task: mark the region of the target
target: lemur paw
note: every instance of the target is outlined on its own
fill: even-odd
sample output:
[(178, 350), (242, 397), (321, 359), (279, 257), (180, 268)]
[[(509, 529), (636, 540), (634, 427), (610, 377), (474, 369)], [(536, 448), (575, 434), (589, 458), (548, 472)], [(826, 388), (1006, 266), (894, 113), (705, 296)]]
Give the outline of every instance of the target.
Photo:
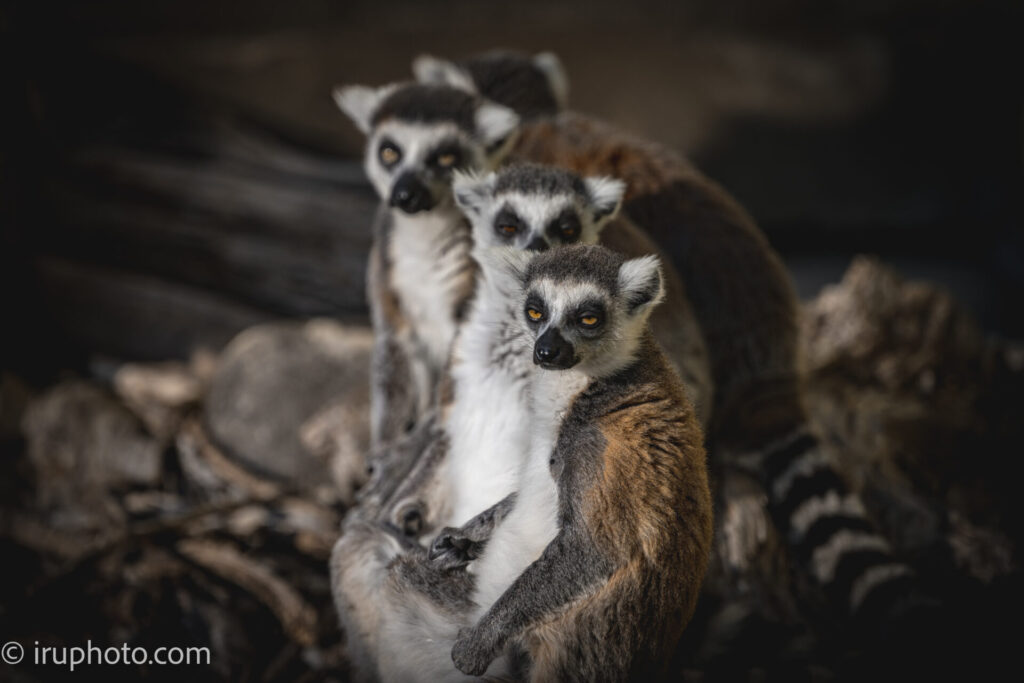
[(482, 676), (496, 656), (494, 649), (485, 645), (474, 628), (461, 628), (459, 632), (451, 653), (454, 664), (464, 674), (475, 676)]
[(459, 529), (451, 527), (445, 527), (432, 542), (428, 555), (430, 560), (444, 569), (459, 569), (464, 567), (477, 557), (478, 544), (473, 541)]

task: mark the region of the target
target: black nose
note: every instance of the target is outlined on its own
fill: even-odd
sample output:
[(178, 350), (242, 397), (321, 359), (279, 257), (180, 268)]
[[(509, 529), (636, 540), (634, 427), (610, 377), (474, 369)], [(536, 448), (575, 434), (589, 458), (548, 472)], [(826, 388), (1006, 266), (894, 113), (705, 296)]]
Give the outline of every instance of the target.
[(566, 369), (573, 366), (576, 362), (573, 346), (561, 336), (557, 329), (551, 327), (537, 339), (534, 349), (534, 363), (546, 369)]
[(549, 246), (546, 240), (544, 240), (542, 236), (537, 236), (526, 246), (526, 250), (542, 252), (547, 250)]
[(392, 207), (396, 207), (407, 213), (412, 214), (432, 208), (433, 203), (430, 191), (414, 174), (408, 172), (401, 175), (394, 184), (389, 202)]

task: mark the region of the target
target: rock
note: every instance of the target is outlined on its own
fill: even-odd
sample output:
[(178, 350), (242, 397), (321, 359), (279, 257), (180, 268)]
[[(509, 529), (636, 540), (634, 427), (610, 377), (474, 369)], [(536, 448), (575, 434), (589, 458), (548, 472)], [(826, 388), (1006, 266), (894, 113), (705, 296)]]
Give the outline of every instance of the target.
[(100, 531), (123, 524), (123, 513), (112, 497), (112, 493), (133, 487), (156, 486), (160, 483), (162, 456), (160, 444), (146, 433), (138, 419), (124, 406), (98, 385), (73, 379), (57, 385), (29, 405), (22, 420), (28, 459), (34, 472), (36, 485), (36, 508), (41, 511), (52, 511), (51, 524), (63, 531)]
[(929, 567), (935, 545), (948, 540), (951, 510), (978, 526), (1020, 541), (1022, 511), (1013, 488), (1012, 468), (1024, 442), (1024, 423), (1019, 418), (1024, 399), (1024, 373), (1017, 362), (1020, 346), (984, 335), (969, 314), (943, 290), (930, 284), (906, 280), (871, 258), (855, 258), (840, 284), (829, 287), (805, 307), (802, 334), (810, 416), (839, 454), (842, 466), (897, 550)]
[(203, 383), (190, 366), (180, 362), (170, 362), (148, 364), (130, 363), (119, 366), (113, 377), (114, 389), (122, 399), (143, 421), (151, 433), (164, 441), (169, 440), (179, 428), (184, 411), (189, 407), (197, 404), (203, 393)]
[(367, 327), (347, 326), (323, 318), (304, 323), (277, 323), (254, 326), (241, 333), (224, 349), (204, 402), (204, 420), (214, 441), (231, 457), (255, 471), (307, 489), (333, 479), (344, 492), (354, 489), (354, 480), (362, 475), (364, 454), (368, 447), (369, 375), (372, 334)]

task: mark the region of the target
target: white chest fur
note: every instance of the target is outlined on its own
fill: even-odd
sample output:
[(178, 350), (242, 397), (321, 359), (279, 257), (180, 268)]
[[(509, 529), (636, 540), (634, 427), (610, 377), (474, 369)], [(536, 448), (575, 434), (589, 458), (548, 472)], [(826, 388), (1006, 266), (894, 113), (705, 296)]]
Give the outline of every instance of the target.
[(577, 370), (551, 371), (536, 369), (531, 373), (529, 392), (531, 434), (528, 456), (520, 470), (517, 487), (518, 494), (515, 507), (495, 530), (482, 557), (474, 568), (477, 578), (474, 600), (479, 607), (479, 614), (483, 614), (526, 568), (537, 559), (558, 533), (558, 489), (550, 470), (550, 461), (563, 419), (574, 399), (588, 385), (588, 378)]
[(512, 296), (481, 274), (478, 278), (475, 298), (468, 318), (456, 341), (451, 370), (456, 399), (446, 425), (450, 440), (447, 476), (449, 507), (442, 521), (445, 525), (460, 526), (477, 514), (491, 507), (516, 490), (522, 465), (528, 454), (531, 440), (530, 411), (527, 389), (532, 347), (520, 330), (518, 334), (507, 323), (516, 313), (508, 307)]
[(468, 229), (459, 213), (449, 210), (439, 210), (410, 216), (396, 210), (392, 212), (392, 228), (388, 245), (388, 257), (391, 263), (392, 283), (400, 299), (403, 312), (412, 325), (412, 331), (417, 343), (421, 344), (435, 368), (443, 367), (457, 328), (454, 314), (458, 298), (465, 293), (465, 280), (472, 275), (467, 266), (471, 262)]

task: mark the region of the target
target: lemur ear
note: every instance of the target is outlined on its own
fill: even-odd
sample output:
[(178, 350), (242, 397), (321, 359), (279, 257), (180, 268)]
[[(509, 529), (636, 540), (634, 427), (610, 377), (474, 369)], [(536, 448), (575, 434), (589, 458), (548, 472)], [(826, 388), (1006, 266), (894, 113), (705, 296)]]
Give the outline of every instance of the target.
[(337, 86), (332, 92), (333, 99), (339, 108), (348, 115), (359, 129), (365, 134), (369, 134), (372, 128), (372, 119), (374, 114), (382, 101), (396, 89), (397, 84), (391, 84), (376, 88), (359, 85)]
[(568, 108), (569, 86), (569, 80), (560, 59), (552, 52), (545, 51), (534, 56), (533, 63), (545, 76), (558, 104), (560, 109)]
[(618, 280), (619, 288), (627, 302), (627, 310), (630, 315), (636, 315), (649, 310), (662, 301), (664, 294), (664, 289), (659, 260), (654, 254), (626, 261), (619, 267)]
[(519, 116), (511, 109), (499, 104), (485, 100), (478, 105), (475, 115), (475, 122), (477, 133), (489, 149), (497, 148), (501, 146), (512, 136), (520, 122)]
[(412, 70), (417, 81), (424, 84), (435, 85), (446, 85), (467, 91), (475, 94), (477, 89), (469, 73), (451, 61), (429, 55), (424, 54), (416, 57), (412, 64)]
[(594, 208), (594, 220), (597, 222), (613, 218), (619, 210), (627, 185), (619, 179), (604, 176), (600, 177), (590, 177), (583, 179)]
[(495, 282), (504, 283), (508, 285), (520, 286), (526, 281), (526, 273), (530, 262), (538, 253), (513, 247), (501, 246), (474, 250), (474, 257), (479, 264), (484, 275)]
[(453, 175), (452, 187), (455, 200), (462, 211), (468, 215), (475, 216), (480, 216), (492, 197), (497, 176), (493, 171), (485, 175), (455, 171)]

